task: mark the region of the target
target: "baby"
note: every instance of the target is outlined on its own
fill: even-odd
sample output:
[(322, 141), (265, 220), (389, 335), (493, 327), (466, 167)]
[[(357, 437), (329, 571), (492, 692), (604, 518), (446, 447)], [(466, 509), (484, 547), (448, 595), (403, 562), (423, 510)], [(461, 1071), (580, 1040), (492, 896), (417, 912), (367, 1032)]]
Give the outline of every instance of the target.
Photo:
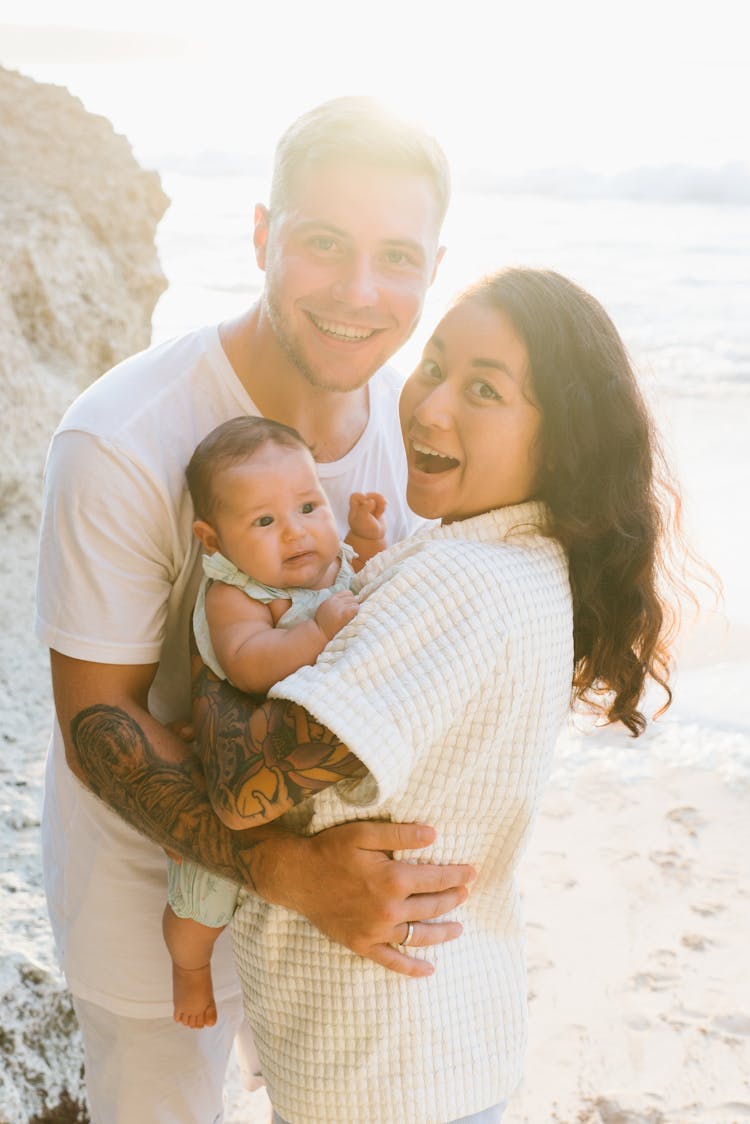
[[(279, 680), (316, 659), (326, 645), (357, 613), (358, 603), (349, 588), (353, 573), (385, 546), (385, 499), (377, 493), (351, 495), (349, 515), (350, 532), (341, 544), (334, 515), (319, 482), (312, 454), (296, 430), (263, 418), (241, 416), (219, 426), (197, 446), (186, 472), (195, 510), (194, 533), (204, 547), (203, 576), (192, 620), (198, 648), (205, 663), (214, 673), (245, 692), (264, 693)], [(169, 901), (163, 919), (164, 936), (173, 964), (174, 1020), (196, 1029), (216, 1023), (210, 961), (214, 943), (234, 912), (239, 887), (188, 861), (169, 863)]]

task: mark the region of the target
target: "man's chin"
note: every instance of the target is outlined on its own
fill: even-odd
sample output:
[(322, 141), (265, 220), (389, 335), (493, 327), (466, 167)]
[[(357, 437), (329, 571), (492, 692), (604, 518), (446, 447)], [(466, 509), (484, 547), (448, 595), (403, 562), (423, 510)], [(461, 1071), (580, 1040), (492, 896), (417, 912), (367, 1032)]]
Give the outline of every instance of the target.
[(382, 364), (381, 362), (365, 372), (353, 374), (350, 370), (337, 376), (329, 370), (321, 370), (299, 361), (295, 361), (295, 365), (300, 373), (311, 386), (320, 391), (330, 393), (350, 393), (365, 387), (369, 381)]

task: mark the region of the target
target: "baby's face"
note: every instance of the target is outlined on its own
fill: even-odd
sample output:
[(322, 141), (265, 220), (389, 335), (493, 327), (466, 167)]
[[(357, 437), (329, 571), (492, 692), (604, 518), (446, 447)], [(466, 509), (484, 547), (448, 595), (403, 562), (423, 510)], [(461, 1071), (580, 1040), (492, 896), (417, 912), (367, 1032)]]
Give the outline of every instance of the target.
[(339, 535), (332, 510), (320, 485), (312, 455), (303, 447), (284, 447), (268, 442), (244, 462), (220, 470), (214, 481), (214, 493), (219, 502), (217, 513), (213, 521), (219, 551), (239, 568), (261, 583), (274, 587), (324, 588), (332, 584), (338, 570)]

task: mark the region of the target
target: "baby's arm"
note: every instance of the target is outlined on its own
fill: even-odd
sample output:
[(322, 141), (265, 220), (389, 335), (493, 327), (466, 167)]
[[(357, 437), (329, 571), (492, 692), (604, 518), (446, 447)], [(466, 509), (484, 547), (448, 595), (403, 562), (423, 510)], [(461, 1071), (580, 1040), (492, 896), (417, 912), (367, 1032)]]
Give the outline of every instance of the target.
[(353, 594), (346, 590), (333, 595), (319, 606), (314, 618), (287, 629), (275, 629), (271, 607), (250, 598), (241, 590), (217, 581), (206, 592), (206, 614), (212, 643), (219, 663), (231, 683), (240, 690), (250, 693), (266, 693), (272, 685), (305, 665), (312, 664), (331, 638), (356, 615), (358, 604)]
[(367, 494), (354, 493), (350, 496), (349, 517), (350, 531), (345, 540), (355, 551), (358, 557), (353, 560), (353, 567), (355, 571), (361, 570), (368, 560), (386, 548), (386, 521), (385, 517), (386, 499), (381, 493), (372, 492)]

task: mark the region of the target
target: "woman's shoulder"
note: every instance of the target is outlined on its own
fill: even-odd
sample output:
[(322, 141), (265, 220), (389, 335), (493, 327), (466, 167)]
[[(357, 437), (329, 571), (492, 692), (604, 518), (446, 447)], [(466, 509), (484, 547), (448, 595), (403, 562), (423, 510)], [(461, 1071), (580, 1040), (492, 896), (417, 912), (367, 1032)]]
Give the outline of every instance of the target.
[(453, 599), (469, 597), (469, 591), (503, 591), (502, 601), (525, 600), (536, 591), (554, 589), (565, 594), (568, 584), (567, 560), (559, 543), (547, 534), (539, 511), (531, 512), (528, 505), (520, 505), (516, 511), (489, 512), (458, 523), (430, 528), (407, 539), (372, 560), (359, 574), (359, 587), (368, 595), (383, 584), (392, 585), (394, 594), (398, 588), (421, 588), (425, 594)]

